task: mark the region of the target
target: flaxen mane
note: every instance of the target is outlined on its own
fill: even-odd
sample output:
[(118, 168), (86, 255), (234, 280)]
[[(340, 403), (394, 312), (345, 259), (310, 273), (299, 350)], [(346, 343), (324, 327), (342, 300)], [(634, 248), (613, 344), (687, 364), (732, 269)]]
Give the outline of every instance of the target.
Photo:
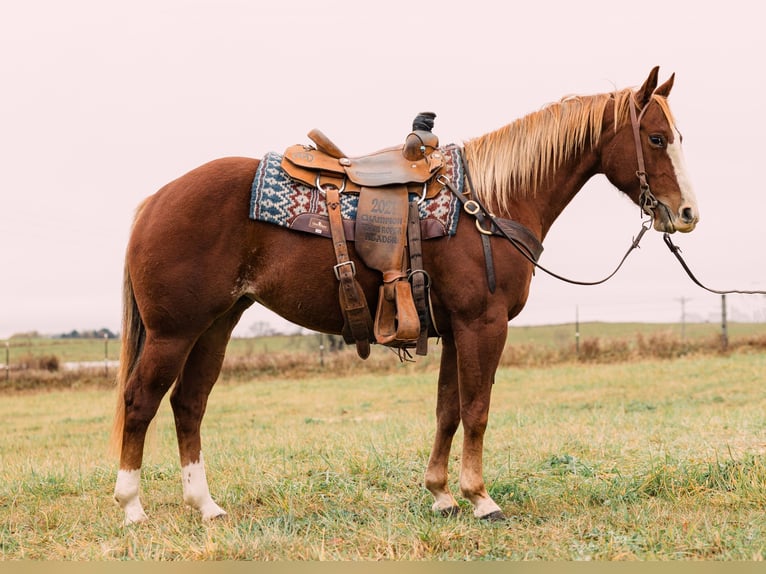
[[(549, 105), (493, 132), (465, 142), (465, 155), (472, 169), (477, 196), (485, 203), (497, 203), (502, 210), (507, 209), (509, 200), (514, 197), (534, 196), (537, 188), (547, 176), (574, 155), (586, 148), (597, 144), (601, 134), (604, 112), (609, 102), (614, 102), (615, 130), (629, 120), (629, 106), (633, 90), (626, 89), (618, 92), (587, 96), (570, 96)], [(672, 124), (672, 118), (664, 97), (654, 96)]]

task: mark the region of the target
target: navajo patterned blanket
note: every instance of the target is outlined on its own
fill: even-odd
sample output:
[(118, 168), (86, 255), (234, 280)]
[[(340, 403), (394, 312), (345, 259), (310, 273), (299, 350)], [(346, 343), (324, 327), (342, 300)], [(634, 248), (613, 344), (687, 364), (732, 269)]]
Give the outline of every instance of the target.
[[(328, 214), (324, 197), (317, 189), (292, 180), (281, 168), (282, 155), (270, 151), (261, 161), (256, 171), (251, 189), (250, 218), (317, 235), (330, 237)], [(446, 187), (432, 199), (422, 202), (419, 207), (423, 239), (455, 234), (461, 205)], [(442, 149), (446, 159), (444, 174), (451, 178), (459, 191), (463, 189), (464, 175), (457, 146), (449, 145)], [(359, 195), (343, 193), (341, 197), (342, 218), (349, 221), (355, 221)], [(350, 232), (354, 227), (345, 225)]]

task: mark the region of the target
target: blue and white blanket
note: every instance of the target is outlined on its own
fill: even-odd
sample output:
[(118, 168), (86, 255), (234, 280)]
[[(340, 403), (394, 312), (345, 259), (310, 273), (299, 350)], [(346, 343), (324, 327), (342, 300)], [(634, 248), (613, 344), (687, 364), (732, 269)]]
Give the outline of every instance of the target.
[[(265, 155), (256, 171), (251, 189), (250, 218), (256, 220), (270, 223), (285, 227), (292, 227), (297, 217), (318, 216), (325, 220), (328, 215), (324, 197), (317, 189), (292, 180), (281, 167), (282, 155), (271, 152)], [(431, 232), (424, 234), (424, 238), (455, 234), (460, 208), (458, 201), (448, 189), (444, 188), (432, 199), (422, 202), (419, 207), (421, 220), (426, 222), (425, 228)], [(441, 149), (446, 159), (447, 175), (451, 177), (460, 191), (463, 187), (464, 174), (460, 160), (458, 146), (451, 145)], [(342, 218), (355, 221), (358, 202), (358, 194), (344, 193), (341, 197)]]

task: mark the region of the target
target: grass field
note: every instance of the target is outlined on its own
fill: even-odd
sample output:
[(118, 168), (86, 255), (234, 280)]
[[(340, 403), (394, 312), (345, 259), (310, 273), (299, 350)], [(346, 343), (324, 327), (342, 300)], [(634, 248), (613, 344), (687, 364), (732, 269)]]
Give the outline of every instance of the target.
[[(212, 494), (229, 513), (228, 519), (206, 523), (183, 505), (172, 418), (166, 401), (158, 416), (157, 436), (146, 457), (141, 491), (150, 522), (137, 527), (121, 527), (122, 513), (110, 498), (118, 465), (104, 455), (115, 396), (108, 389), (88, 388), (3, 395), (0, 407), (4, 431), (0, 440), (0, 559), (120, 560), (125, 559), (177, 560), (238, 559), (273, 560), (762, 560), (766, 554), (766, 392), (766, 353), (746, 352), (727, 355), (688, 355), (672, 360), (645, 360), (604, 364), (565, 363), (549, 367), (501, 368), (495, 386), (486, 447), (485, 475), (491, 494), (512, 519), (499, 525), (475, 521), (467, 504), (458, 518), (433, 517), (422, 478), (434, 431), (435, 372), (406, 364), (389, 373), (321, 374), (303, 377), (224, 378), (213, 391), (202, 432)], [(451, 458), (452, 484), (457, 482), (458, 447)]]

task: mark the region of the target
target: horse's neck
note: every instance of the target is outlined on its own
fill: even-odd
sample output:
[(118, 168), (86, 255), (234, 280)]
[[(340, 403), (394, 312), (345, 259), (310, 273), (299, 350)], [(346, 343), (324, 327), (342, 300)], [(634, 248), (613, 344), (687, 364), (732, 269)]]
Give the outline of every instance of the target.
[(555, 221), (591, 177), (597, 173), (597, 154), (592, 150), (588, 150), (563, 165), (552, 174), (538, 191), (535, 203), (537, 207), (541, 224), (541, 235), (545, 236)]
[(576, 195), (590, 178), (598, 172), (598, 154), (596, 150), (589, 149), (569, 159), (543, 180), (533, 195), (520, 195), (509, 203), (509, 213), (499, 214), (511, 219), (518, 221), (526, 226), (543, 240), (553, 224)]
[[(576, 112), (560, 123), (550, 121), (550, 117), (561, 118), (562, 112), (553, 106), (554, 113), (546, 108), (467, 144), (468, 155), (483, 169), (479, 184), (481, 197), (497, 215), (519, 221), (543, 238), (566, 207), (592, 176), (602, 171), (601, 152), (614, 135), (614, 102), (595, 99), (586, 105), (582, 114)], [(587, 131), (594, 126), (601, 130), (597, 138)], [(495, 179), (507, 170), (507, 180)], [(596, 120), (591, 114), (600, 114), (603, 121)], [(530, 173), (518, 173), (520, 169)]]
[(608, 100), (604, 108), (599, 137), (595, 139), (593, 145), (587, 145), (554, 170), (539, 187), (537, 191), (537, 197), (532, 199), (535, 205), (539, 219), (541, 235), (543, 239), (555, 221), (591, 177), (603, 172), (602, 157), (605, 149), (609, 149), (616, 134), (614, 121), (615, 115), (613, 100)]

